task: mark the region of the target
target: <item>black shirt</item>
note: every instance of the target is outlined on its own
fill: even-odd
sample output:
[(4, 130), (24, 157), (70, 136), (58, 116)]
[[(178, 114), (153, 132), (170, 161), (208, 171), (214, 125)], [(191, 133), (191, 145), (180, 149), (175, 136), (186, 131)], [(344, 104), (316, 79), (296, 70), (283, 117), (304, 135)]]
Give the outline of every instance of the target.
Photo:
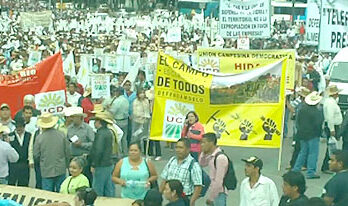
[(338, 173), (329, 180), (324, 187), (324, 196), (327, 196), (333, 198), (334, 200), (333, 199), (334, 206), (346, 206), (348, 201), (348, 171), (344, 171)]
[(181, 198), (177, 200), (178, 201), (172, 202), (167, 204), (166, 206), (186, 206), (185, 201)]
[(282, 196), (281, 200), (280, 201), (279, 206), (306, 206), (308, 202), (308, 200), (307, 196), (303, 195), (300, 195), (297, 199), (291, 200), (290, 198), (286, 196)]

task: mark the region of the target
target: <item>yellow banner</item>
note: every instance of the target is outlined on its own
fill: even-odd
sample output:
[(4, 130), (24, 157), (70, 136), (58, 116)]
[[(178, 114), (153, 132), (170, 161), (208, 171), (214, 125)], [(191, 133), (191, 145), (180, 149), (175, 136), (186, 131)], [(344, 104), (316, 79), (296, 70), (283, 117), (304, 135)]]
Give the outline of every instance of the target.
[(287, 60), (286, 77), (286, 89), (290, 90), (294, 90), (295, 74), (295, 50), (234, 50), (226, 49), (204, 48), (198, 48), (197, 52), (198, 54), (198, 66), (201, 71), (214, 72), (219, 72), (227, 74), (240, 73), (262, 67), (276, 62), (280, 60)]
[(185, 120), (186, 114), (190, 111), (195, 110), (199, 117), (199, 121), (204, 127), (205, 132), (215, 132), (219, 138), (217, 143), (221, 145), (251, 147), (279, 148), (281, 141), (285, 91), (285, 86), (284, 81), (287, 61), (279, 61), (261, 68), (234, 75), (213, 75), (196, 70), (181, 61), (163, 53), (159, 53), (156, 78), (155, 81), (155, 95), (153, 117), (151, 128), (150, 139), (154, 140), (171, 141), (175, 142), (179, 139)]

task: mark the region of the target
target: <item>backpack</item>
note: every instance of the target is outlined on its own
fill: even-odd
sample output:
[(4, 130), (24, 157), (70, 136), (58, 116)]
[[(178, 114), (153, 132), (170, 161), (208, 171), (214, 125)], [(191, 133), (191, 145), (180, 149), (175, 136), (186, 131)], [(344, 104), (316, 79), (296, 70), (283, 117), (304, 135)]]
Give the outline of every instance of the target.
[[(206, 194), (211, 182), (209, 175), (202, 169), (202, 185), (203, 183), (202, 189), (200, 193), (200, 197), (204, 197)], [(196, 161), (197, 162), (194, 158), (191, 162), (189, 167), (188, 170), (190, 173), (190, 181), (192, 181), (191, 177), (192, 175), (191, 176), (191, 171), (193, 167), (193, 165)]]
[(223, 184), (227, 189), (228, 190), (235, 190), (237, 185), (237, 181), (234, 169), (233, 164), (232, 162), (224, 152), (218, 152), (215, 157), (214, 162), (214, 166), (216, 169), (216, 165), (217, 157), (222, 154), (226, 156), (228, 160), (228, 166), (227, 171), (223, 180)]

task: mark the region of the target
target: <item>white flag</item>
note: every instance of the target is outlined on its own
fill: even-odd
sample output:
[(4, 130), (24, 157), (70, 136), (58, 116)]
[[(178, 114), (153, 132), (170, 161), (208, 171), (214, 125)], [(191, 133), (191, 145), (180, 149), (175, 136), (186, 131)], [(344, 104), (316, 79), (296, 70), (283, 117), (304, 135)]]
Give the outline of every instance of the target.
[(81, 62), (79, 71), (77, 75), (77, 79), (80, 84), (83, 85), (84, 88), (88, 88), (86, 87), (89, 86), (90, 82), (89, 83), (90, 78), (89, 75), (90, 71), (88, 62), (88, 58), (85, 56), (81, 56)]
[(128, 79), (132, 84), (134, 87), (134, 83), (138, 74), (139, 69), (141, 65), (141, 58), (138, 58), (138, 59), (134, 65), (134, 66), (129, 72), (122, 83), (121, 87)]
[(63, 70), (65, 75), (69, 75), (71, 77), (76, 77), (76, 72), (75, 68), (74, 55), (72, 51), (71, 51), (66, 58), (63, 63)]

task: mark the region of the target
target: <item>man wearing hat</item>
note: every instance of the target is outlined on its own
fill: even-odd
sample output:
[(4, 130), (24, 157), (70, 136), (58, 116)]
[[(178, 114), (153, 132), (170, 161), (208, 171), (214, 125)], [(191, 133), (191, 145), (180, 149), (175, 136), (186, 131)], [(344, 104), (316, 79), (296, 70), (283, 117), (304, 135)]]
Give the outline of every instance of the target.
[(94, 104), (91, 97), (92, 91), (92, 89), (90, 87), (86, 89), (82, 97), (81, 103), (80, 104), (83, 109), (83, 111), (86, 115), (86, 117), (84, 119), (85, 122), (88, 123), (89, 123), (89, 121), (92, 116), (91, 110), (92, 112), (94, 109)]
[[(86, 156), (90, 153), (95, 137), (95, 135), (92, 128), (86, 123), (82, 120), (87, 116), (83, 113), (83, 109), (80, 107), (72, 107), (70, 114), (69, 114), (72, 120), (72, 123), (68, 128), (67, 138), (71, 141), (70, 145), (71, 153), (72, 157)], [(89, 179), (91, 185), (92, 181), (92, 175), (90, 171), (90, 166), (88, 163), (83, 170), (83, 174)]]
[(40, 163), (41, 172), (42, 178), (42, 189), (47, 191), (58, 192), (60, 191), (60, 186), (65, 179), (66, 171), (68, 167), (70, 159), (70, 152), (69, 143), (64, 134), (54, 128), (58, 121), (58, 117), (54, 116), (49, 113), (43, 113), (39, 118), (37, 123), (40, 128), (42, 128), (42, 133), (37, 136), (37, 139), (34, 145), (34, 159), (38, 159)]
[(93, 182), (92, 186), (95, 190), (99, 196), (114, 197), (115, 195), (115, 190), (114, 185), (111, 178), (113, 169), (112, 154), (113, 136), (111, 132), (107, 127), (108, 124), (114, 124), (110, 114), (106, 111), (96, 112), (95, 119), (95, 127), (97, 130), (95, 140), (92, 147), (90, 154), (89, 154), (91, 162), (91, 170), (93, 174)]
[(9, 162), (12, 163), (17, 162), (19, 158), (19, 156), (16, 150), (9, 144), (9, 140), (7, 136), (10, 132), (10, 129), (6, 126), (0, 124), (0, 184), (5, 184), (9, 183), (7, 178), (9, 174)]
[(123, 133), (121, 140), (121, 152), (124, 156), (128, 155), (127, 137), (128, 127), (129, 107), (129, 103), (125, 96), (123, 95), (124, 91), (122, 87), (117, 87), (111, 86), (111, 90), (112, 98), (111, 98), (103, 103), (104, 107), (113, 115), (113, 117), (116, 121), (116, 125), (122, 129)]
[(15, 129), (15, 125), (14, 122), (11, 118), (11, 111), (9, 105), (5, 103), (2, 103), (0, 107), (0, 123), (5, 126), (7, 126), (10, 130), (12, 133)]
[(300, 145), (301, 149), (294, 166), (293, 171), (299, 172), (307, 159), (307, 178), (309, 179), (320, 178), (320, 176), (316, 174), (317, 162), (318, 157), (319, 153), (319, 145), (323, 120), (321, 111), (319, 110), (317, 106), (320, 102), (322, 98), (319, 93), (315, 91), (308, 95), (305, 99), (305, 104), (301, 108), (298, 113), (297, 121), (298, 127), (298, 131), (297, 136), (300, 141)]
[(272, 206), (278, 206), (279, 198), (276, 186), (274, 182), (270, 178), (266, 177), (261, 174), (261, 170), (263, 167), (263, 161), (256, 156), (252, 156), (247, 159), (242, 159), (245, 163), (245, 173), (247, 177), (242, 181), (240, 189), (240, 206), (248, 206), (259, 205), (262, 201), (263, 205)]
[[(339, 92), (342, 91), (338, 89), (336, 85), (331, 85), (326, 90), (329, 97), (326, 99), (323, 105), (323, 109), (325, 122), (325, 127), (324, 127), (327, 138), (334, 137), (338, 140), (340, 137), (340, 126), (342, 123), (343, 119), (342, 115), (341, 110), (338, 104)], [(329, 153), (328, 148), (322, 165), (321, 171), (325, 172), (326, 173), (330, 173), (328, 160), (329, 162)]]

